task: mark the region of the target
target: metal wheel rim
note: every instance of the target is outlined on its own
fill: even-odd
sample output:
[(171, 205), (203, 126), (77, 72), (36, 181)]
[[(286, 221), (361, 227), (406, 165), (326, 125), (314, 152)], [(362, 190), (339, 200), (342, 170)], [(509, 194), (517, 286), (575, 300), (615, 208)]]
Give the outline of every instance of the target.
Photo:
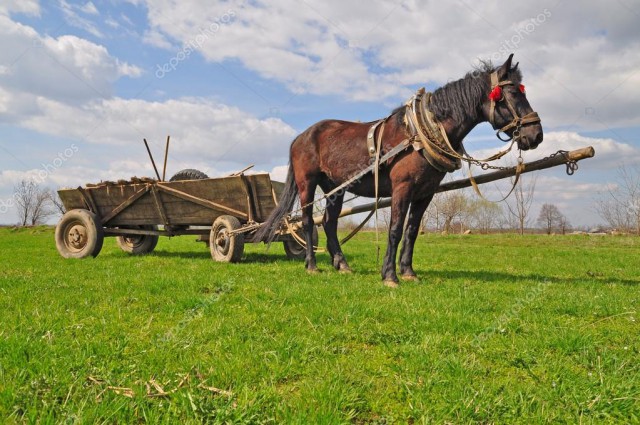
[(230, 247), (231, 243), (230, 242), (230, 238), (227, 229), (223, 228), (216, 233), (215, 242), (215, 250), (222, 255), (225, 256), (228, 254)]
[(80, 252), (86, 247), (88, 241), (87, 232), (86, 226), (79, 220), (73, 220), (65, 225), (63, 235), (64, 235), (63, 239), (65, 247), (71, 252), (75, 253)]

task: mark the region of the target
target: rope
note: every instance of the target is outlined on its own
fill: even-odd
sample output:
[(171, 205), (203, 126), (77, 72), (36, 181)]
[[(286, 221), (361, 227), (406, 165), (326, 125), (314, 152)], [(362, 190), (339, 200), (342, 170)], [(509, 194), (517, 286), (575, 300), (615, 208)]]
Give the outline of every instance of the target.
[(379, 230), (378, 215), (379, 187), (379, 173), (380, 157), (382, 140), (382, 136), (384, 129), (384, 122), (383, 122), (380, 129), (377, 140), (377, 145), (376, 149), (374, 173), (374, 195), (375, 201), (374, 205), (375, 219), (376, 247), (376, 266), (379, 267), (380, 255)]

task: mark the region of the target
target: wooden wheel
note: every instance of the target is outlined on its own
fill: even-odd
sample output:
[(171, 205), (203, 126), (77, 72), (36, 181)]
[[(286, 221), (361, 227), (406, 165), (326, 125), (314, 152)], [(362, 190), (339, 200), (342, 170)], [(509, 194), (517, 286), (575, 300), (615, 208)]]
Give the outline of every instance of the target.
[(214, 222), (210, 233), (209, 244), (211, 254), (213, 259), (220, 262), (238, 262), (242, 258), (244, 247), (244, 233), (229, 233), (240, 228), (241, 224), (237, 218), (228, 215), (224, 215), (217, 218)]
[(56, 246), (60, 255), (66, 258), (84, 258), (90, 256), (96, 257), (99, 253), (102, 247), (104, 238), (104, 233), (102, 225), (96, 215), (88, 210), (80, 209), (75, 209), (65, 213), (60, 220), (56, 227), (55, 234)]

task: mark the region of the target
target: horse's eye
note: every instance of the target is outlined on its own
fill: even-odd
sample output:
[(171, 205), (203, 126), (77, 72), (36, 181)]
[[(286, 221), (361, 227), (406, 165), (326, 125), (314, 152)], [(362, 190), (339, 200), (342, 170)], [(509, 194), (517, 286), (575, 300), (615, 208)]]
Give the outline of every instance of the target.
[(521, 93), (525, 94), (526, 93), (525, 88), (526, 87), (522, 84), (519, 85), (519, 91), (520, 89)]

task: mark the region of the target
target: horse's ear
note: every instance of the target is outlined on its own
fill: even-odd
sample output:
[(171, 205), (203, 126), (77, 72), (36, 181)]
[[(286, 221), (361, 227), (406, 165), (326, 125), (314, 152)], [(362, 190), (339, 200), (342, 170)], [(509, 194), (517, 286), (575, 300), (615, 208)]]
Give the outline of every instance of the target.
[(508, 58), (505, 62), (498, 70), (498, 76), (499, 80), (502, 80), (506, 78), (511, 68), (512, 59), (514, 55), (515, 54), (511, 53)]
[(517, 62), (514, 67), (513, 67), (511, 71), (517, 71), (519, 63), (520, 62)]

